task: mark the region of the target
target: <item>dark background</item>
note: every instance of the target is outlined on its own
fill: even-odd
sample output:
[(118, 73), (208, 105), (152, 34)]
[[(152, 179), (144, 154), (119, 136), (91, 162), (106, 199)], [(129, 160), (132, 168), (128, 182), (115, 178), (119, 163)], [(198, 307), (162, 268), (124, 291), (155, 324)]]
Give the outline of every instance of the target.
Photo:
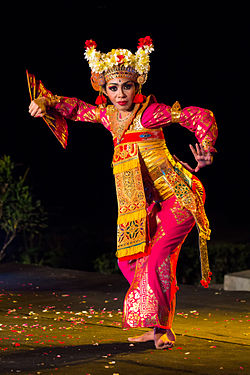
[[(154, 41), (155, 50), (151, 55), (151, 69), (148, 80), (143, 89), (145, 95), (153, 93), (159, 101), (171, 105), (178, 99), (182, 107), (194, 105), (212, 110), (217, 120), (219, 131), (219, 137), (216, 146), (218, 153), (212, 166), (204, 169), (197, 174), (205, 186), (207, 194), (206, 210), (211, 224), (213, 240), (249, 242), (249, 116), (246, 101), (248, 94), (249, 49), (248, 10), (239, 3), (228, 3), (224, 8), (208, 3), (197, 6), (187, 3), (154, 1), (150, 3), (132, 2), (93, 1), (86, 3), (82, 1), (53, 1), (49, 2), (25, 2), (7, 5), (2, 11), (2, 21), (6, 21), (2, 34), (2, 91), (0, 155), (11, 155), (13, 160), (20, 165), (20, 173), (30, 166), (29, 181), (37, 198), (41, 199), (48, 211), (50, 228), (75, 226), (83, 233), (91, 233), (100, 240), (109, 237), (115, 241), (116, 229), (116, 198), (111, 166), (113, 148), (111, 134), (101, 125), (68, 121), (69, 129), (68, 148), (64, 150), (42, 120), (31, 118), (28, 112), (29, 100), (25, 69), (33, 73), (55, 94), (79, 98), (93, 104), (96, 96), (90, 84), (90, 70), (83, 56), (85, 39), (94, 39), (100, 51), (107, 52), (113, 48), (126, 48), (136, 52), (138, 38), (150, 35)], [(164, 131), (169, 149), (181, 159), (194, 164), (188, 144), (196, 142), (194, 136), (179, 125), (174, 124)]]

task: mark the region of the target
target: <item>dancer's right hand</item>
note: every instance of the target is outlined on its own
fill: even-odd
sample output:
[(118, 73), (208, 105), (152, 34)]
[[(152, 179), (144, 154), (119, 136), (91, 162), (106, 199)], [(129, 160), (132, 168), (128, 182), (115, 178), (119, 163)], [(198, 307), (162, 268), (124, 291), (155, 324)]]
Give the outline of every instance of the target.
[(45, 97), (40, 97), (40, 98), (33, 100), (30, 104), (29, 109), (29, 113), (34, 117), (43, 117), (46, 113), (46, 108), (49, 103), (48, 104), (48, 99)]

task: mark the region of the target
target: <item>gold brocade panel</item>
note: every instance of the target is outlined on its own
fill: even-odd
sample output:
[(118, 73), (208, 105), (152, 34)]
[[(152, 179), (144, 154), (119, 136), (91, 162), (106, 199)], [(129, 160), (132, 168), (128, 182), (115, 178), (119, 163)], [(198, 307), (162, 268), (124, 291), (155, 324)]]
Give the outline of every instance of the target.
[(141, 175), (139, 166), (129, 170), (115, 174), (115, 179), (117, 195), (118, 205), (118, 211), (120, 215), (128, 214), (132, 212), (137, 212), (145, 208), (145, 199), (144, 190), (143, 186), (141, 182)]
[(117, 235), (117, 253), (118, 258), (126, 257), (141, 253), (143, 254), (147, 246), (147, 223), (146, 200), (143, 184), (137, 145), (120, 144), (115, 147), (113, 162), (113, 171), (115, 178), (118, 206)]
[(158, 312), (158, 302), (156, 297), (154, 293), (149, 284), (148, 277), (148, 260), (146, 256), (137, 260), (136, 270), (134, 279), (131, 285), (124, 301), (123, 322), (123, 327), (151, 327), (159, 325)]
[[(170, 258), (163, 262), (157, 272), (160, 284), (164, 284), (166, 291), (170, 291), (170, 298), (169, 305), (164, 305), (160, 304), (155, 293), (151, 287), (150, 284), (148, 268), (148, 256), (141, 258), (136, 261), (136, 269), (133, 281), (126, 295), (124, 303), (123, 320), (123, 327), (150, 327), (159, 326), (163, 328), (171, 328), (173, 320), (175, 308), (176, 299), (175, 295), (176, 291), (173, 260)], [(170, 278), (166, 282), (168, 273), (170, 271)]]

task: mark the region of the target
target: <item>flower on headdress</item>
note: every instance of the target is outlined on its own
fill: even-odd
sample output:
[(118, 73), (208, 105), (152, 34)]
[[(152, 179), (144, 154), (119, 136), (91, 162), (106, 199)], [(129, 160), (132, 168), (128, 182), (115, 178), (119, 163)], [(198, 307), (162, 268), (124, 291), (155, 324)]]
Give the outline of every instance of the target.
[(111, 51), (106, 54), (102, 54), (103, 61), (106, 68), (105, 71), (106, 71), (116, 65), (124, 65), (125, 67), (129, 66), (133, 66), (134, 62), (133, 54), (128, 50), (124, 49), (112, 49)]
[(153, 42), (150, 36), (146, 36), (145, 38), (140, 38), (139, 40), (138, 47), (136, 48), (141, 49), (141, 48), (148, 51), (149, 53), (153, 51)]
[(134, 54), (130, 51), (126, 49), (113, 49), (106, 54), (96, 50), (97, 45), (95, 41), (91, 40), (87, 40), (85, 43), (85, 51), (84, 55), (87, 60), (92, 71), (96, 73), (101, 73), (106, 72), (111, 69), (115, 66), (119, 65), (123, 65), (125, 68), (130, 67), (134, 68), (140, 75), (147, 74), (150, 68), (149, 63), (149, 54), (154, 50), (153, 45), (152, 39), (148, 36), (144, 38), (139, 39), (138, 49), (136, 53)]
[(117, 55), (118, 64), (122, 64), (124, 61), (124, 55)]
[(150, 68), (149, 61), (150, 63), (149, 55), (144, 49), (140, 48), (141, 49), (138, 49), (135, 55), (136, 56), (135, 63), (135, 68), (137, 72), (141, 75), (142, 74), (148, 73), (148, 72)]
[(95, 41), (91, 39), (90, 40), (86, 40), (85, 43), (85, 48), (86, 50), (90, 48), (94, 47), (94, 50), (97, 46), (97, 45)]

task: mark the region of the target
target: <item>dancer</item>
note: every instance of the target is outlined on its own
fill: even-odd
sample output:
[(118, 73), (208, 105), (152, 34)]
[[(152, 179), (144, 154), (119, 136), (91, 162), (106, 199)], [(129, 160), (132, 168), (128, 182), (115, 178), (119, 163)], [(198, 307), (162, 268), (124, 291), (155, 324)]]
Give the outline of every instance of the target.
[[(217, 136), (217, 125), (212, 111), (196, 107), (187, 107), (182, 109), (177, 101), (172, 107), (158, 103), (153, 95), (146, 97), (141, 93), (142, 86), (146, 81), (150, 66), (149, 56), (153, 49), (152, 39), (148, 36), (139, 40), (138, 48), (135, 54), (125, 49), (114, 49), (107, 54), (98, 52), (96, 43), (92, 40), (85, 41), (85, 56), (91, 69), (91, 81), (93, 88), (99, 92), (95, 105), (91, 105), (79, 99), (53, 95), (43, 84), (28, 73), (28, 80), (32, 98), (32, 92), (36, 94), (29, 107), (30, 114), (35, 117), (43, 117), (63, 146), (67, 144), (67, 125), (65, 119), (103, 124), (112, 133), (114, 145), (113, 170), (115, 180), (118, 205), (117, 236), (117, 254), (119, 267), (130, 284), (124, 303), (123, 320), (123, 327), (151, 327), (150, 331), (140, 336), (130, 337), (128, 341), (135, 342), (153, 340), (157, 349), (172, 347), (176, 339), (172, 327), (175, 308), (175, 296), (178, 288), (176, 284), (176, 268), (180, 249), (188, 234), (196, 223), (198, 229), (202, 278), (200, 283), (207, 288), (211, 278), (211, 273), (209, 267), (206, 243), (210, 236), (209, 223), (204, 210), (205, 194), (202, 184), (193, 173), (212, 163), (215, 150), (214, 146)], [(168, 151), (162, 129), (173, 123), (178, 123), (195, 133), (197, 141), (195, 147), (189, 145), (197, 164), (196, 168), (192, 169), (189, 164), (181, 162)]]

